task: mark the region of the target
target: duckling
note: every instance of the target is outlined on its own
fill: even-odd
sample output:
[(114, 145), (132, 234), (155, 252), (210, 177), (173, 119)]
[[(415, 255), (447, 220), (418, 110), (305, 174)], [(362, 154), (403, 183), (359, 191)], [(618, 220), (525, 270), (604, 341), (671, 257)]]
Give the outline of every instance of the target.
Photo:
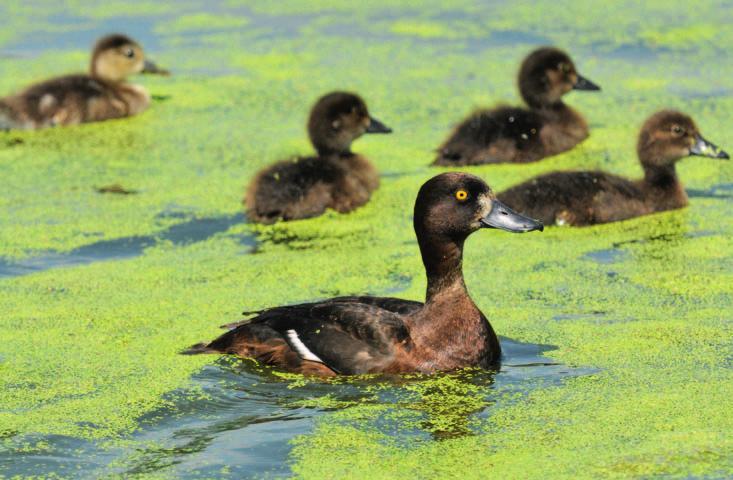
[(426, 303), (393, 298), (358, 296), (340, 297), (318, 302), (270, 308), (257, 312), (254, 318), (226, 326), (232, 329), (210, 343), (195, 345), (183, 353), (225, 353), (248, 357), (295, 372), (326, 376), (339, 374), (396, 373), (445, 371), (474, 366), (490, 368), (500, 362), (501, 348), (494, 330), (468, 294), (462, 272), (463, 243), (470, 234), (482, 228), (496, 228), (512, 232), (526, 232), (544, 229), (541, 223), (513, 211), (499, 201), (486, 183), (474, 175), (452, 172), (433, 177), (420, 188), (414, 207), (414, 227), (427, 276)]
[(312, 109), (307, 127), (311, 142), (317, 152), (316, 156), (300, 157), (276, 163), (262, 170), (255, 176), (248, 189), (244, 201), (249, 219), (261, 223), (272, 223), (278, 220), (291, 220), (309, 218), (323, 214), (328, 207), (342, 213), (347, 213), (365, 204), (379, 185), (379, 177), (377, 171), (367, 159), (350, 151), (352, 142), (366, 133), (392, 133), (391, 129), (371, 116), (364, 101), (356, 94), (336, 91), (321, 97)]
[(638, 136), (637, 149), (638, 157), (644, 171), (644, 178), (637, 180), (630, 180), (600, 171), (578, 171), (549, 173), (535, 178), (513, 187), (499, 194), (500, 199), (511, 204), (520, 211), (540, 219), (547, 224), (582, 226), (618, 221), (653, 213), (685, 207), (688, 203), (688, 197), (677, 176), (674, 164), (682, 158), (695, 155), (727, 160), (730, 155), (702, 137), (694, 121), (687, 115), (678, 111), (664, 110), (654, 114), (645, 121)]
[(505, 106), (500, 106), (490, 110), (477, 110), (457, 126), (449, 137), (438, 149), (438, 154), (432, 165), (454, 166), (493, 163), (528, 163), (569, 150), (589, 136), (588, 126), (582, 115), (565, 104), (561, 98), (571, 90), (598, 91), (600, 87), (580, 75), (568, 54), (556, 48), (544, 47), (534, 51), (523, 61), (519, 73), (519, 90), (529, 109)]
[(153, 73), (165, 75), (170, 74), (145, 58), (142, 46), (125, 35), (113, 34), (99, 39), (93, 49), (89, 74), (74, 74), (51, 79), (29, 87), (23, 91), (0, 100), (0, 129), (36, 129), (60, 125), (72, 125), (130, 116), (144, 111), (150, 105), (150, 95), (143, 86), (125, 83), (126, 76), (137, 73)]

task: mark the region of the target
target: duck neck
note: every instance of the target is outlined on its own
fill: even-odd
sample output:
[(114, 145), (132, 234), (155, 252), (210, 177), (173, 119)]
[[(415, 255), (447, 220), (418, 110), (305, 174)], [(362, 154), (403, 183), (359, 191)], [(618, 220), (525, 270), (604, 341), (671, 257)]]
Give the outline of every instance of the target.
[(650, 163), (643, 163), (644, 173), (644, 182), (650, 187), (662, 190), (674, 189), (678, 187), (679, 182), (674, 163), (661, 165)]
[(437, 235), (425, 235), (419, 237), (419, 244), (427, 278), (426, 304), (430, 304), (447, 292), (454, 295), (468, 296), (463, 277), (462, 268), (463, 247), (465, 238), (454, 239)]
[(453, 239), (440, 236), (418, 236), (420, 248), (427, 275), (426, 303), (418, 316), (407, 321), (413, 340), (427, 360), (423, 367), (428, 371), (439, 369), (446, 370), (476, 365), (487, 366), (497, 361), (501, 351), (498, 340), (492, 328), (468, 294), (462, 272), (462, 258), (464, 238)]
[(540, 110), (547, 114), (553, 115), (559, 117), (565, 115), (569, 112), (573, 111), (570, 107), (561, 100), (557, 100), (557, 101), (549, 103), (548, 102), (542, 103), (537, 103), (533, 105), (530, 104), (530, 107), (535, 110)]
[(93, 60), (90, 67), (90, 76), (98, 80), (112, 84), (120, 84), (125, 82), (125, 76), (120, 77), (120, 76), (115, 74), (108, 69), (103, 67), (99, 67), (97, 61)]
[(661, 165), (643, 163), (644, 171), (644, 178), (642, 182), (647, 201), (654, 211), (662, 211), (684, 207), (688, 204), (688, 196), (677, 176), (674, 163)]
[(316, 148), (317, 153), (319, 157), (343, 158), (352, 156), (353, 154), (349, 148), (343, 149), (337, 149), (326, 147), (322, 147), (320, 148)]

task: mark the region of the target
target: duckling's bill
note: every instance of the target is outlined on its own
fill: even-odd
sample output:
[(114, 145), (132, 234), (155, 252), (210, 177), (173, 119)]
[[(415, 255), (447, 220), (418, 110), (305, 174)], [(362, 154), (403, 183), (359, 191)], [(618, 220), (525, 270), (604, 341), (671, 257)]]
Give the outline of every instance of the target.
[(690, 149), (690, 156), (702, 156), (719, 159), (728, 159), (730, 158), (729, 154), (711, 142), (705, 139), (701, 136), (697, 134), (694, 145)]
[(536, 220), (518, 213), (496, 199), (491, 200), (491, 209), (489, 213), (480, 220), (483, 227), (490, 228), (495, 228), (515, 233), (522, 233), (536, 230), (543, 231), (544, 227), (542, 222)]
[(158, 65), (151, 60), (145, 59), (144, 63), (143, 68), (140, 73), (147, 74), (155, 74), (165, 76), (169, 76), (171, 71), (158, 67)]
[(584, 77), (579, 74), (575, 74), (577, 75), (577, 80), (573, 87), (574, 90), (589, 91), (600, 91), (601, 87), (596, 84), (588, 79)]
[(366, 133), (392, 133), (392, 129), (373, 117), (370, 117), (370, 123), (365, 132)]

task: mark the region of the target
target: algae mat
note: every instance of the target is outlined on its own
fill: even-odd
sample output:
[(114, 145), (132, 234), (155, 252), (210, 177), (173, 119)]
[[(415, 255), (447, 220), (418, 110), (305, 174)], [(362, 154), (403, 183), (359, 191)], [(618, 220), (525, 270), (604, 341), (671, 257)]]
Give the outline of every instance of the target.
[[(287, 376), (245, 362), (176, 355), (182, 347), (218, 334), (217, 325), (236, 319), (242, 310), (357, 292), (421, 299), (425, 283), (410, 223), (413, 198), (420, 184), (438, 171), (425, 166), (449, 127), (475, 106), (518, 101), (513, 79), (522, 56), (541, 43), (570, 49), (580, 71), (604, 87), (600, 94), (572, 93), (567, 100), (588, 116), (593, 136), (572, 152), (530, 166), (489, 166), (472, 169), (498, 190), (540, 172), (561, 168), (603, 168), (625, 175), (640, 175), (634, 152), (636, 130), (648, 113), (667, 106), (690, 112), (708, 139), (731, 151), (733, 10), (728, 2), (615, 2), (382, 2), (355, 7), (338, 2), (211, 2), (204, 14), (194, 2), (9, 2), (0, 5), (0, 95), (47, 75), (83, 69), (95, 36), (119, 30), (138, 38), (154, 59), (175, 72), (174, 77), (140, 79), (156, 96), (151, 110), (136, 118), (66, 129), (0, 134), (0, 434), (1, 477), (130, 477), (477, 478), (507, 476), (511, 478), (724, 478), (732, 475), (733, 314), (733, 164), (692, 157), (678, 167), (691, 199), (690, 208), (612, 225), (574, 230), (559, 228), (524, 236), (482, 231), (467, 242), (466, 277), (473, 296), (505, 340), (509, 361), (499, 374), (472, 372), (388, 382), (372, 379), (323, 383)], [(303, 129), (308, 107), (320, 94), (335, 88), (360, 91), (376, 116), (394, 128), (394, 135), (360, 139), (354, 148), (372, 158), (384, 177), (372, 203), (352, 214), (263, 228), (249, 225), (239, 209), (245, 183), (260, 166), (309, 149)], [(138, 193), (131, 195), (100, 194), (94, 189), (115, 183)]]

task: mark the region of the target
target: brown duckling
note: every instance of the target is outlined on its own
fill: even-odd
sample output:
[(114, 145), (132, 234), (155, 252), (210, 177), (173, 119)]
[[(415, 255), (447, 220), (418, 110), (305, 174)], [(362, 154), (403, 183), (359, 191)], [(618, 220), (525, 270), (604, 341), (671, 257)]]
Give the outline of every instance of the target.
[(539, 176), (502, 192), (497, 196), (503, 201), (509, 203), (518, 210), (548, 224), (582, 226), (623, 220), (662, 211), (681, 208), (688, 204), (687, 195), (677, 176), (674, 164), (682, 158), (695, 155), (728, 160), (729, 155), (702, 137), (697, 126), (689, 116), (676, 111), (665, 110), (656, 113), (646, 120), (638, 137), (637, 152), (645, 176), (638, 180), (630, 180), (600, 171), (585, 171), (555, 172)]
[(89, 74), (74, 74), (51, 79), (29, 87), (23, 91), (0, 100), (0, 129), (35, 129), (60, 125), (72, 125), (135, 115), (145, 110), (150, 105), (150, 95), (143, 86), (125, 83), (126, 76), (137, 73), (153, 73), (167, 75), (167, 71), (158, 68), (153, 62), (146, 60), (141, 46), (129, 37), (119, 34), (112, 34), (99, 39), (93, 49)]
[(332, 92), (320, 98), (312, 109), (307, 126), (310, 139), (317, 152), (316, 156), (298, 157), (276, 163), (260, 171), (249, 186), (244, 201), (249, 219), (261, 223), (272, 223), (278, 220), (291, 220), (315, 217), (322, 214), (329, 208), (345, 214), (365, 204), (379, 184), (378, 172), (365, 157), (351, 152), (351, 143), (365, 133), (390, 133), (392, 129), (370, 116), (365, 103), (358, 95), (346, 92)]
[(454, 129), (450, 136), (438, 149), (438, 154), (432, 165), (455, 166), (494, 163), (528, 163), (569, 150), (588, 137), (588, 126), (582, 115), (565, 104), (561, 98), (572, 90), (597, 91), (601, 88), (580, 75), (568, 54), (556, 48), (544, 47), (533, 51), (523, 62), (519, 72), (519, 91), (529, 108), (501, 106), (488, 110), (479, 110), (473, 113)]
[(501, 359), (500, 343), (490, 324), (469, 296), (462, 274), (462, 258), (464, 242), (469, 235), (483, 228), (496, 228), (512, 232), (542, 231), (542, 224), (513, 211), (498, 201), (487, 184), (474, 175), (452, 172), (433, 177), (420, 188), (414, 207), (414, 227), (427, 276), (426, 303), (394, 298), (359, 296), (335, 298), (313, 303), (270, 308), (257, 312), (253, 318), (227, 326), (230, 330), (208, 344), (195, 345), (183, 353), (225, 353), (248, 357), (295, 372), (326, 376), (341, 374), (436, 372), (475, 366), (485, 368), (494, 367)]

